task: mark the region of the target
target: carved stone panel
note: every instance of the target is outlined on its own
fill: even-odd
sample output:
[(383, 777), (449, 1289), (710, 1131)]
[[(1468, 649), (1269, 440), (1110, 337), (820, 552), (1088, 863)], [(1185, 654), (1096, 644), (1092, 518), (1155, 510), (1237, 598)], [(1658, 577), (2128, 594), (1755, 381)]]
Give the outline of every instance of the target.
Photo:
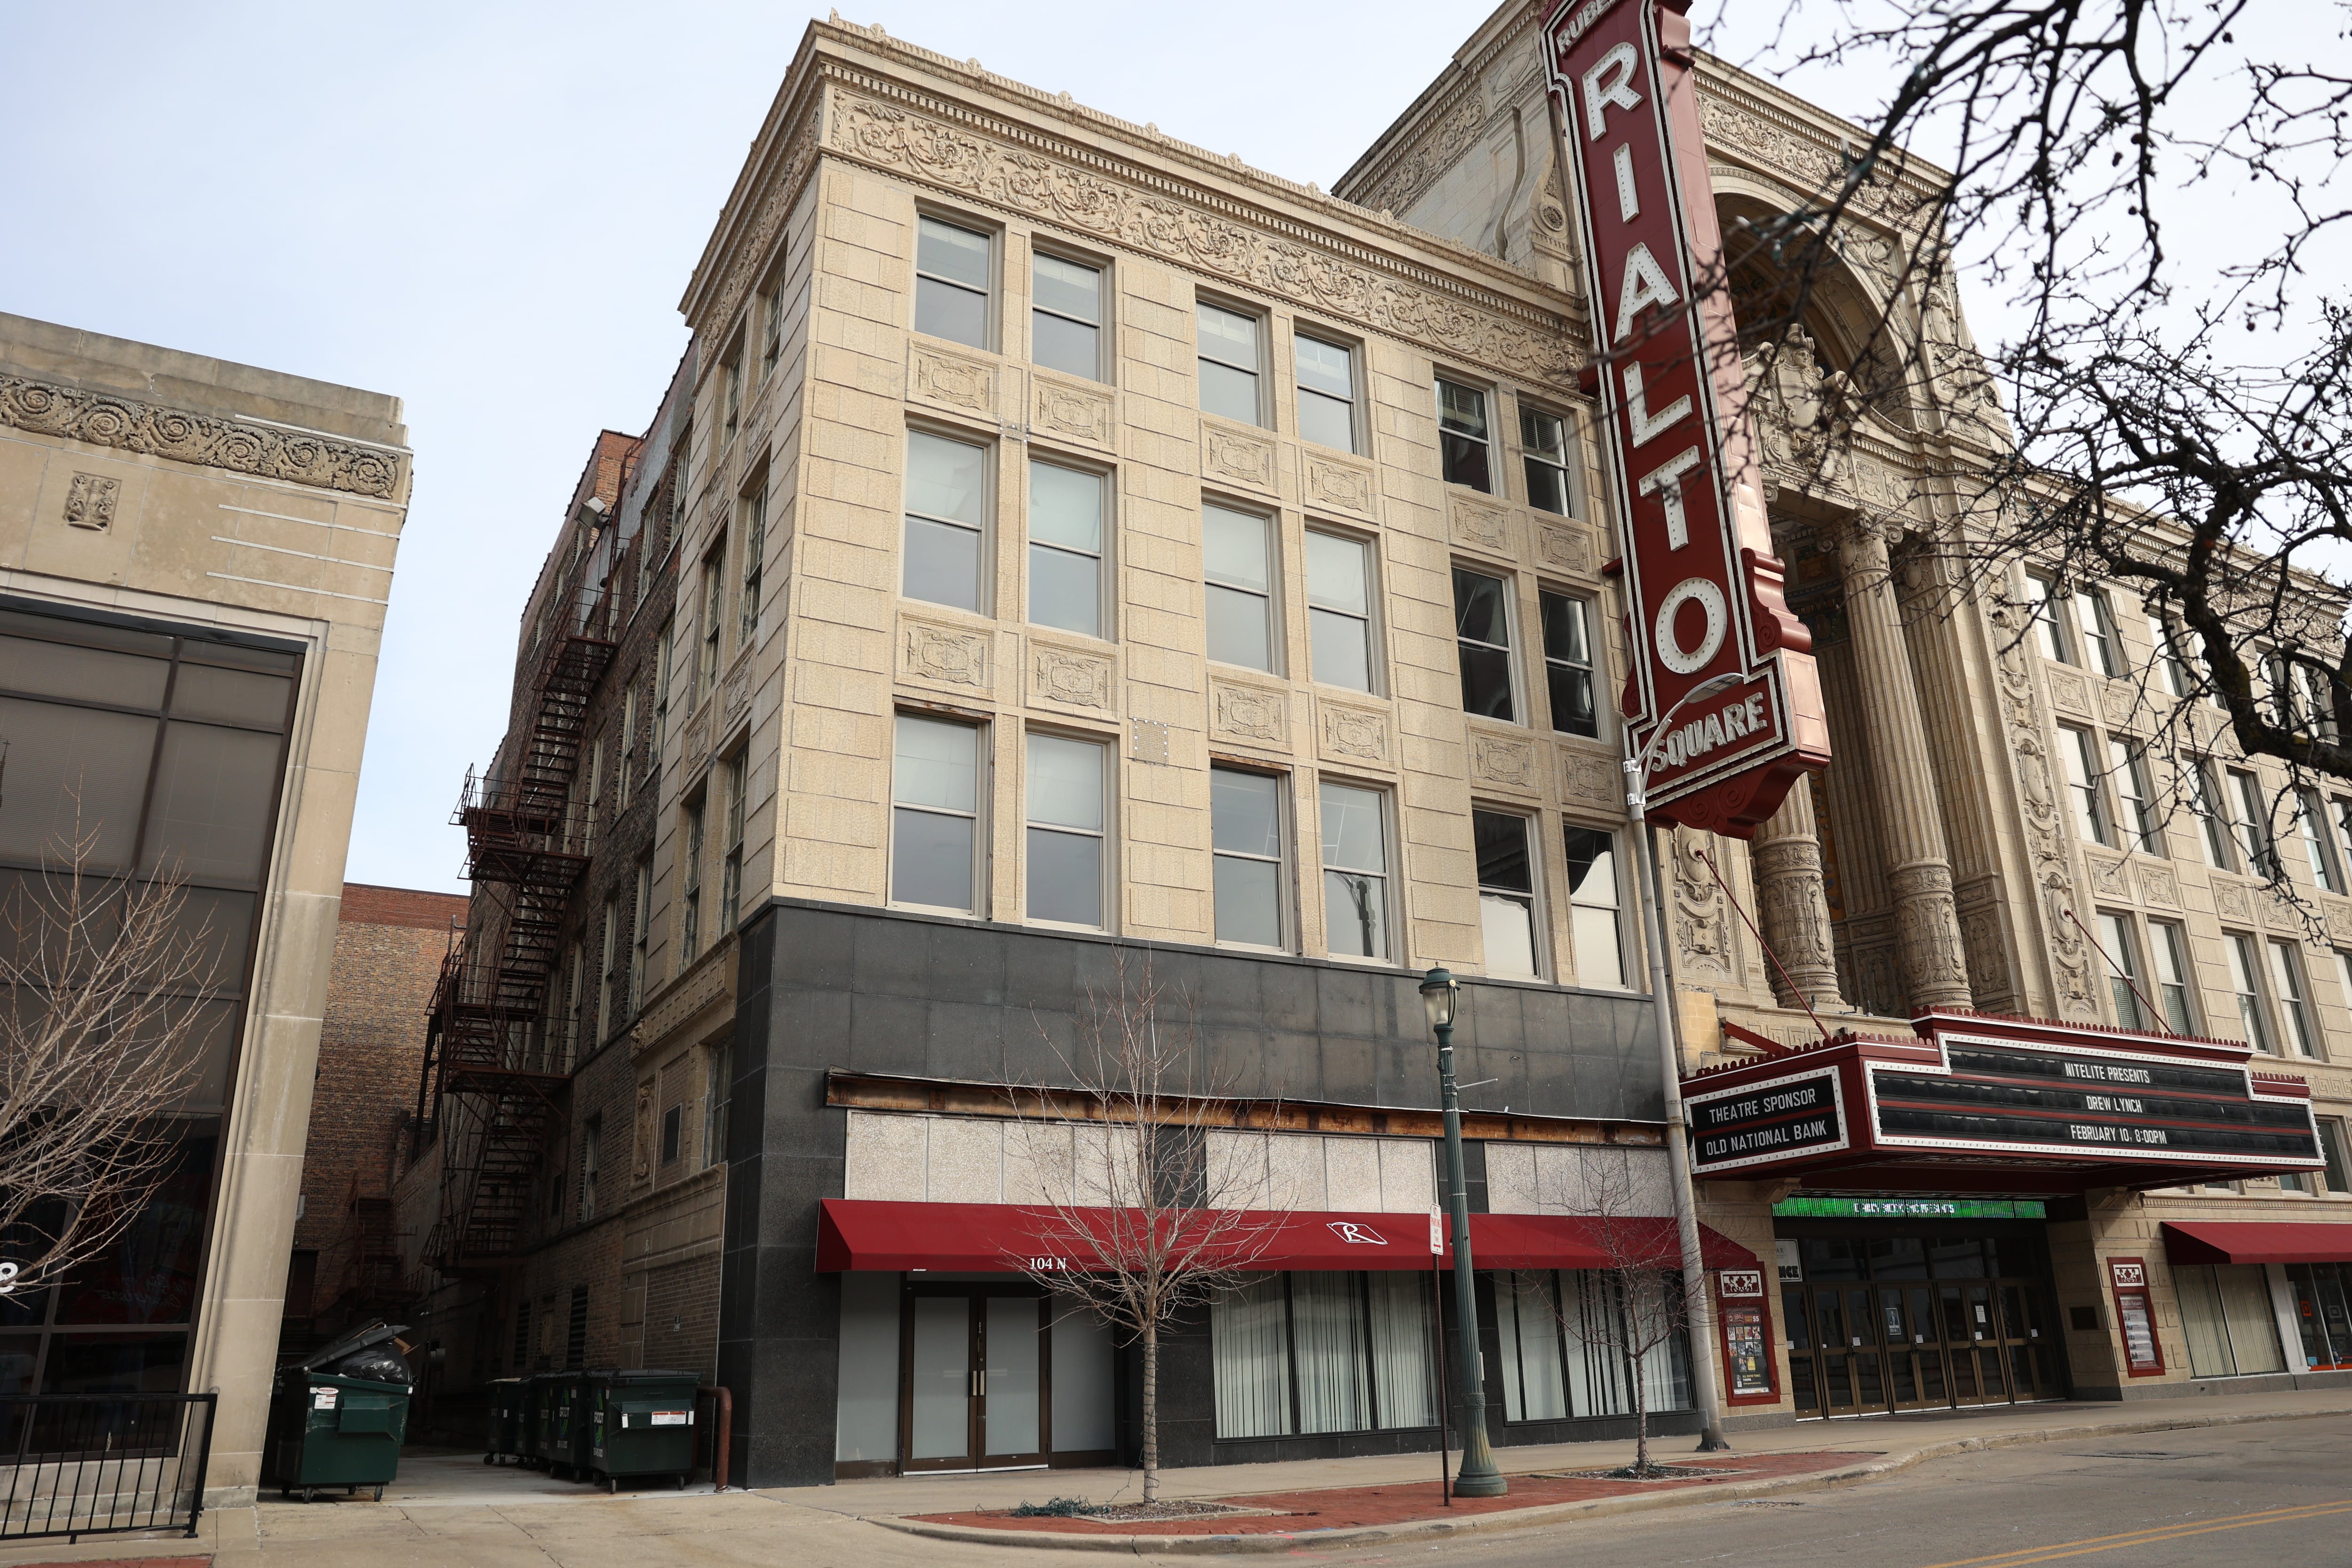
[(1114, 402), (1110, 394), (1032, 371), (1030, 429), (1049, 438), (1062, 439), (1108, 450), (1115, 444)]
[(2079, 671), (2045, 665), (2052, 702), (2060, 711), (2083, 717), (2091, 717), (2093, 713), (2084, 677)]
[(1536, 741), (1525, 737), (1486, 733), (1474, 729), (1469, 737), (1471, 773), (1474, 782), (1484, 786), (1529, 793), (1539, 790), (1539, 765)]
[(2139, 883), (2144, 902), (2152, 906), (2177, 909), (2180, 907), (2178, 887), (2174, 873), (2167, 866), (2141, 866), (2139, 873)]
[(1562, 746), (1559, 750), (1561, 790), (1563, 798), (1602, 805), (1622, 805), (1624, 794), (1623, 775), (1618, 758), (1609, 754), (1585, 748)]
[(1569, 521), (1557, 524), (1538, 524), (1535, 530), (1536, 553), (1539, 563), (1555, 570), (1580, 577), (1592, 577), (1597, 570), (1591, 531), (1580, 523)]
[(1107, 713), (1113, 711), (1114, 672), (1111, 659), (1101, 654), (1032, 640), (1028, 652), (1028, 695), (1031, 701)]
[(1369, 466), (1308, 451), (1302, 456), (1307, 505), (1370, 519), (1377, 517), (1375, 474)]
[(990, 418), (997, 416), (1000, 368), (988, 362), (949, 353), (919, 343), (912, 347), (908, 394), (912, 401)]
[(64, 520), (70, 526), (98, 531), (108, 531), (114, 517), (121, 485), (120, 478), (77, 472), (73, 475), (64, 509)]
[(1359, 762), (1384, 767), (1391, 763), (1391, 721), (1385, 711), (1318, 700), (1318, 752), (1322, 758), (1338, 762)]
[(1455, 493), (1448, 493), (1449, 535), (1455, 544), (1507, 558), (1514, 557), (1510, 513), (1502, 507)]
[(2332, 900), (2326, 902), (2325, 911), (2327, 929), (2332, 939), (2339, 943), (2352, 944), (2352, 904)]
[(1213, 679), (1211, 683), (1211, 734), (1214, 738), (1258, 747), (1286, 747), (1289, 742), (1289, 724), (1286, 695), (1281, 691), (1236, 682)]
[(2121, 860), (2094, 853), (2086, 853), (2085, 857), (2095, 895), (2129, 899), (2131, 891), (2126, 881), (2125, 862)]
[(2108, 679), (2096, 682), (2101, 710), (2104, 717), (2111, 727), (2121, 727), (2128, 724), (2137, 701), (2137, 690), (2130, 682)]
[(2221, 918), (2251, 925), (2254, 920), (2253, 905), (2248, 890), (2243, 884), (2233, 882), (2221, 882), (2217, 880), (2212, 887), (2216, 912)]
[(1202, 451), (1204, 477), (1273, 493), (1276, 492), (1276, 448), (1273, 442), (1203, 421), (1202, 431)]
[(992, 690), (992, 634), (983, 630), (904, 615), (900, 617), (898, 642), (898, 676), (901, 681), (985, 695)]

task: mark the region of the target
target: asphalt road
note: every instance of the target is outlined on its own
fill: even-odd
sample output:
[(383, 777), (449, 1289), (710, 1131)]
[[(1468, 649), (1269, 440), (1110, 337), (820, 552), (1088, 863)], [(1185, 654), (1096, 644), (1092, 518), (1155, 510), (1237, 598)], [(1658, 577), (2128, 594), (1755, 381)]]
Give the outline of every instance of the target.
[[(1882, 1481), (1776, 1500), (1703, 1505), (1433, 1546), (1396, 1544), (1353, 1552), (1294, 1552), (1339, 1563), (1449, 1564), (1666, 1568), (1683, 1564), (1769, 1568), (2009, 1568), (2055, 1562), (2152, 1568), (2250, 1568), (2260, 1563), (2326, 1568), (2352, 1564), (2352, 1417), (2134, 1434), (2111, 1439), (2022, 1446), (1927, 1463)], [(1838, 1448), (1867, 1451), (1874, 1422), (1837, 1422), (1832, 1429)]]

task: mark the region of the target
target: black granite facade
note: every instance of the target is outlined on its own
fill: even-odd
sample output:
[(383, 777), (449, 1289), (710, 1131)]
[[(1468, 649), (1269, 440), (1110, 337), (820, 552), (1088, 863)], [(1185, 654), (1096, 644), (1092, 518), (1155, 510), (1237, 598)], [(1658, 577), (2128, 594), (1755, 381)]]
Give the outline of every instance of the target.
[[(847, 1112), (824, 1105), (826, 1071), (835, 1068), (981, 1082), (1050, 1082), (1089, 997), (1116, 994), (1123, 962), (1130, 986), (1143, 971), (1194, 1021), (1203, 1047), (1237, 1075), (1236, 1092), (1384, 1106), (1433, 1108), (1435, 1063), (1414, 972), (1129, 941), (797, 900), (774, 900), (741, 929), (719, 1324), (719, 1381), (734, 1392), (735, 1485), (809, 1485), (833, 1479), (839, 1303), (835, 1279), (814, 1271), (819, 1200), (844, 1194)], [(1455, 1037), (1461, 1081), (1494, 1080), (1464, 1096), (1468, 1108), (1608, 1120), (1662, 1118), (1651, 1009), (1641, 997), (1465, 977)], [(1166, 1463), (1183, 1464), (1430, 1448), (1428, 1434), (1388, 1433), (1234, 1444), (1213, 1442), (1207, 1335), (1179, 1333), (1164, 1348), (1161, 1437)], [(1549, 1423), (1516, 1440), (1558, 1440)]]

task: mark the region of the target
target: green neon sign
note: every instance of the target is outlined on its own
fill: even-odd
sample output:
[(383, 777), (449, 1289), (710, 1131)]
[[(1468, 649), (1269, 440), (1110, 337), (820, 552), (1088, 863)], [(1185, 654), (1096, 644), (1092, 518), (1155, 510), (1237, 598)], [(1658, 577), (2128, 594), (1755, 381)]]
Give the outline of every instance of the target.
[(2042, 1219), (2047, 1217), (2043, 1200), (1938, 1199), (1935, 1198), (1850, 1198), (1798, 1197), (1773, 1205), (1774, 1218), (1959, 1218)]

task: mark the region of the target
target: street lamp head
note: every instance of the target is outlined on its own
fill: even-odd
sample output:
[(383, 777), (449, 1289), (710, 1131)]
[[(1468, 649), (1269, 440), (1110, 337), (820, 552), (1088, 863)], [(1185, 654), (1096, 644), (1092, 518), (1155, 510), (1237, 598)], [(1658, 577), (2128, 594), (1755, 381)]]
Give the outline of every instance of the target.
[(1743, 682), (1748, 676), (1741, 672), (1736, 670), (1723, 672), (1695, 687), (1685, 695), (1676, 706), (1698, 699)]
[(1451, 1029), (1454, 1020), (1459, 994), (1459, 986), (1447, 969), (1441, 967), (1428, 970), (1419, 989), (1423, 1001), (1429, 1024), (1433, 1031)]

